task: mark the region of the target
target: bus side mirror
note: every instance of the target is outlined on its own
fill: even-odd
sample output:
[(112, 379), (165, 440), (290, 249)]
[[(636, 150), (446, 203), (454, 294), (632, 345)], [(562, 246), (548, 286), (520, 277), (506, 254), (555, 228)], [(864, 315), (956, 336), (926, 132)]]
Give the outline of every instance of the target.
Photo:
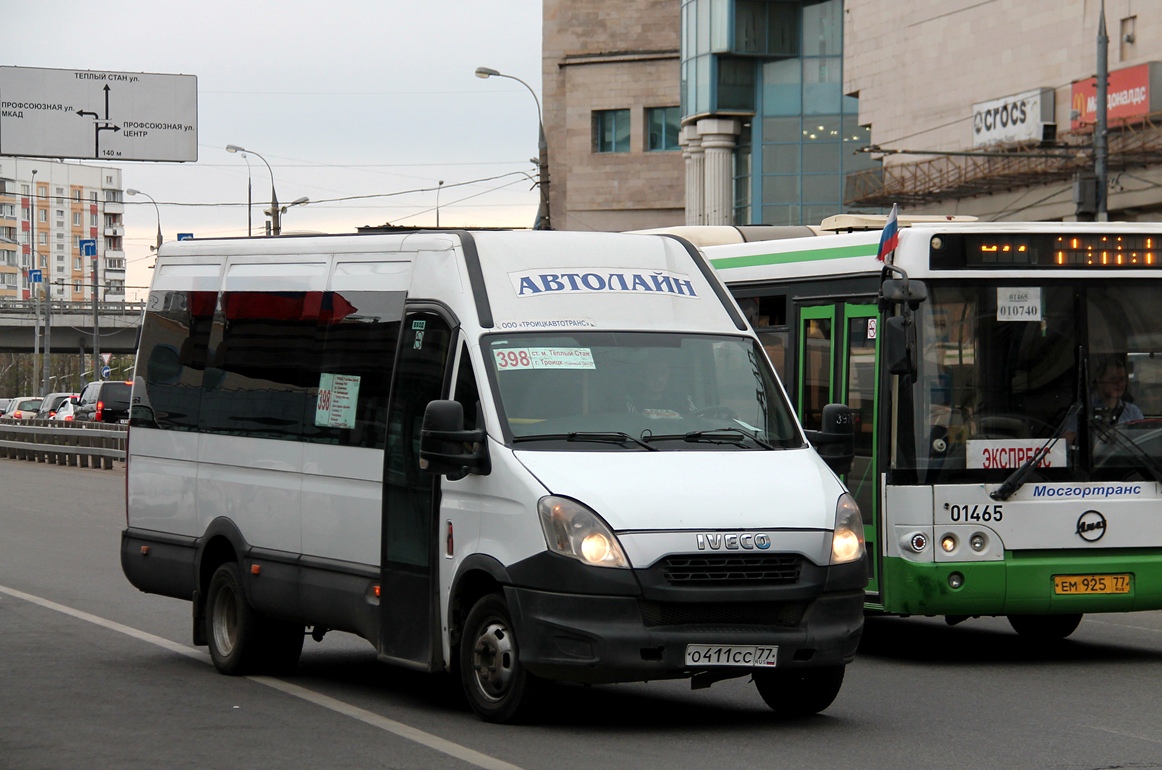
[(827, 404), (822, 411), (822, 431), (807, 431), (808, 437), (820, 456), (832, 471), (838, 475), (844, 475), (851, 471), (854, 458), (854, 415), (852, 409), (844, 404)]
[(422, 470), (448, 476), (449, 480), (458, 480), (471, 473), (486, 475), (490, 470), (485, 430), (465, 430), (463, 408), (459, 402), (450, 400), (437, 400), (429, 403), (425, 411), (420, 438), (420, 466)]
[(884, 361), (889, 373), (895, 375), (914, 375), (916, 371), (916, 335), (914, 318), (910, 311), (905, 311), (904, 315), (888, 317), (885, 322), (886, 330), (883, 349)]
[(886, 304), (908, 304), (912, 309), (916, 309), (920, 304), (926, 301), (928, 296), (925, 284), (921, 281), (906, 279), (889, 279), (882, 281), (880, 297), (881, 307)]

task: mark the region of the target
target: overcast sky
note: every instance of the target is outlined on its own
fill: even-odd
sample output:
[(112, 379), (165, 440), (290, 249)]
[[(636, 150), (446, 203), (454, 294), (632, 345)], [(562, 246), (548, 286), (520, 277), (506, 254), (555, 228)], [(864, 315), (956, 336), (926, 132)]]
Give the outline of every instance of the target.
[[(476, 79), (474, 69), (482, 65), (525, 80), (540, 99), (541, 0), (278, 0), (167, 0), (156, 2), (55, 0), (48, 5), (22, 0), (0, 0), (5, 38), (0, 64), (10, 66), (195, 75), (198, 88), (198, 159), (196, 163), (84, 163), (121, 167), (123, 186), (147, 193), (157, 201), (165, 240), (187, 231), (198, 237), (247, 235), (248, 164), (242, 157), (224, 150), (231, 143), (259, 152), (271, 166), (280, 204), (307, 196), (313, 203), (291, 208), (283, 217), (283, 231), (348, 232), (367, 224), (434, 225), (438, 185), (441, 226), (532, 226), (538, 202), (529, 178), (537, 150), (537, 105), (527, 89), (511, 79)], [(126, 249), (129, 287), (147, 284), (150, 247), (156, 240), (157, 213), (147, 198), (126, 196)], [(272, 180), (260, 158), (250, 157), (254, 234), (263, 231)], [(377, 196), (348, 201), (324, 201), (357, 196)]]

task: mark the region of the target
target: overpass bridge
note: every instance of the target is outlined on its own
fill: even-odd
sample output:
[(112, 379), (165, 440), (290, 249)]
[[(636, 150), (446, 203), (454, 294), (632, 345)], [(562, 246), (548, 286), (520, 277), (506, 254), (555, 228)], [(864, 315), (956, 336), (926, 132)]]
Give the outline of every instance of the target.
[[(98, 303), (98, 344), (101, 353), (132, 353), (136, 351), (139, 330), (145, 302), (107, 301)], [(55, 300), (51, 304), (51, 349), (53, 353), (91, 352), (93, 344), (93, 303)], [(35, 300), (0, 299), (0, 352), (15, 353), (33, 353), (38, 319)], [(41, 338), (39, 346), (44, 347), (44, 303), (40, 304), (39, 322)]]

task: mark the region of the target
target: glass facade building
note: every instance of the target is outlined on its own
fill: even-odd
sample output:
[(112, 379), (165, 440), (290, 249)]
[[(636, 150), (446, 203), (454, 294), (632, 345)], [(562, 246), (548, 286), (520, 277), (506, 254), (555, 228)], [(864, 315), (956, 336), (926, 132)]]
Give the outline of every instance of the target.
[(870, 143), (869, 128), (858, 125), (858, 99), (843, 94), (843, 0), (682, 0), (681, 106), (684, 125), (709, 117), (728, 117), (740, 121), (734, 156), (734, 224), (815, 225), (825, 217), (849, 210), (843, 205), (846, 175), (880, 165), (858, 149)]

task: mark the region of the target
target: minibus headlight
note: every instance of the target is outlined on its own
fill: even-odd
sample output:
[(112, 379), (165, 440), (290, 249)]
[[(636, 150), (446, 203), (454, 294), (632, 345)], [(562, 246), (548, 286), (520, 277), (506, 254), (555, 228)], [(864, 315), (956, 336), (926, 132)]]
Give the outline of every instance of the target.
[(849, 493), (843, 493), (837, 502), (835, 526), (832, 537), (831, 564), (842, 564), (858, 560), (864, 555), (865, 550), (862, 519), (858, 506)]
[(538, 501), (538, 510), (547, 545), (551, 551), (573, 558), (591, 566), (628, 568), (629, 564), (617, 539), (604, 521), (595, 513), (585, 506), (568, 498), (549, 496)]

